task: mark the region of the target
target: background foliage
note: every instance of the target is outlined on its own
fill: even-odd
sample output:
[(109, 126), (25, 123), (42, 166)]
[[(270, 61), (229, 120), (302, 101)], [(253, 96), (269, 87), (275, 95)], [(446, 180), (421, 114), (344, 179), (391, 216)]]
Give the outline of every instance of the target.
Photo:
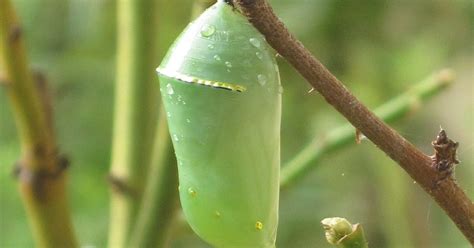
[[(474, 51), (474, 6), (471, 0), (367, 0), (353, 1), (331, 0), (272, 0), (275, 11), (297, 37), (365, 103), (372, 108), (395, 96), (434, 71), (444, 67), (451, 67), (457, 72), (457, 80), (453, 86), (409, 117), (396, 124), (395, 128), (425, 151), (431, 153), (430, 143), (441, 126), (447, 130), (450, 137), (460, 142), (459, 158), (462, 162), (456, 171), (456, 177), (472, 199), (474, 195), (474, 91), (473, 87)], [(108, 217), (108, 186), (105, 179), (109, 167), (114, 85), (116, 3), (111, 0), (14, 0), (15, 5), (24, 25), (29, 54), (34, 68), (45, 72), (54, 91), (57, 130), (60, 146), (71, 158), (69, 189), (75, 225), (81, 245), (104, 247), (106, 242)], [(319, 220), (329, 216), (341, 216), (363, 224), (370, 244), (374, 247), (469, 247), (468, 243), (439, 207), (393, 162), (368, 141), (328, 157), (301, 181), (282, 191), (280, 207), (280, 222), (277, 247), (327, 247)], [(308, 94), (309, 86), (284, 60), (279, 58), (283, 86), (282, 161), (287, 161), (309, 141), (345, 121), (315, 93)], [(19, 153), (17, 135), (4, 91), (0, 91), (0, 247), (31, 247), (33, 243), (15, 183), (10, 173)], [(192, 0), (165, 1), (157, 0), (160, 4), (159, 45), (161, 55), (186, 25), (191, 13)], [(208, 247), (187, 228), (176, 228), (172, 247)]]

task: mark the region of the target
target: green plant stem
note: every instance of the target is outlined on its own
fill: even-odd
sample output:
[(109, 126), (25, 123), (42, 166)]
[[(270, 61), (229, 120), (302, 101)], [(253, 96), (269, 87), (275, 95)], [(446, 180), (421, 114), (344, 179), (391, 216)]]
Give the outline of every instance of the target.
[(132, 233), (129, 247), (166, 247), (170, 232), (170, 226), (176, 214), (178, 207), (178, 192), (177, 188), (178, 182), (176, 161), (175, 160), (168, 130), (165, 111), (161, 107), (155, 141), (153, 157), (143, 198), (143, 203), (138, 213), (136, 225)]
[[(321, 158), (350, 145), (356, 143), (354, 127), (348, 123), (334, 129), (322, 137), (317, 137), (288, 162), (283, 168), (282, 166), (280, 182), (281, 187), (287, 186), (316, 166)], [(453, 74), (451, 70), (446, 69), (430, 76), (406, 92), (382, 105), (374, 111), (377, 116), (386, 122), (390, 123), (400, 119), (418, 109), (424, 101), (437, 94), (447, 87), (454, 79)]]
[(118, 1), (117, 48), (117, 62), (114, 130), (113, 137), (111, 167), (111, 176), (112, 188), (109, 238), (109, 246), (115, 248), (126, 247), (131, 230), (135, 222), (136, 212), (139, 207), (148, 169), (151, 159), (153, 139), (156, 126), (156, 117), (158, 112), (156, 78), (154, 71), (158, 58), (156, 54), (156, 39), (157, 1), (138, 0), (136, 1)]
[(5, 86), (13, 112), (19, 135), (22, 151), (21, 158), (17, 165), (16, 172), (19, 182), (19, 189), (25, 206), (36, 243), (38, 247), (76, 247), (77, 243), (73, 231), (72, 223), (67, 200), (66, 189), (65, 160), (61, 158), (58, 152), (51, 122), (51, 110), (47, 96), (44, 81), (36, 81), (29, 69), (27, 56), (22, 37), (22, 31), (11, 3), (7, 0), (0, 0), (0, 65), (4, 67), (0, 71), (4, 71), (6, 80)]

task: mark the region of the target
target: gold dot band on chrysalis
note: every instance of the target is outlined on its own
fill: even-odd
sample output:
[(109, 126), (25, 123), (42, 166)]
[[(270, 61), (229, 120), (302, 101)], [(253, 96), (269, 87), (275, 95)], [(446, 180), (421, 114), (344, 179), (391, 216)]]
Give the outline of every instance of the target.
[(175, 71), (168, 70), (165, 68), (157, 68), (156, 70), (158, 73), (170, 78), (171, 78), (187, 83), (202, 85), (215, 88), (222, 89), (239, 92), (244, 92), (246, 89), (246, 87), (241, 85), (234, 84), (203, 79), (198, 78), (185, 75)]

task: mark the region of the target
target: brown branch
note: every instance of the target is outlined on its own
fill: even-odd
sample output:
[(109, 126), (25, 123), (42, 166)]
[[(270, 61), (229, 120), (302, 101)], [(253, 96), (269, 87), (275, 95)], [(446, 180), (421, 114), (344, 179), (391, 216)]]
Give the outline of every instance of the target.
[(22, 154), (15, 170), (18, 179), (19, 189), (30, 223), (37, 247), (77, 247), (77, 242), (73, 231), (72, 220), (68, 203), (66, 187), (67, 179), (65, 171), (68, 164), (67, 160), (59, 154), (52, 124), (52, 110), (49, 95), (44, 77), (33, 75), (30, 70), (26, 51), (22, 36), (22, 30), (12, 5), (9, 0), (0, 0), (0, 73), (1, 81), (8, 82), (4, 85), (11, 107), (19, 135), (19, 139), (22, 149)]
[(444, 180), (440, 181), (440, 172), (433, 167), (431, 158), (423, 153), (377, 117), (350, 92), (345, 88), (343, 84), (322, 65), (287, 29), (274, 13), (271, 7), (266, 0), (235, 0), (234, 3), (257, 29), (265, 36), (269, 44), (295, 68), (321, 95), (355, 127), (402, 167), (423, 189), (435, 199), (471, 243), (474, 244), (474, 205), (465, 193), (457, 184), (453, 178), (449, 177)]

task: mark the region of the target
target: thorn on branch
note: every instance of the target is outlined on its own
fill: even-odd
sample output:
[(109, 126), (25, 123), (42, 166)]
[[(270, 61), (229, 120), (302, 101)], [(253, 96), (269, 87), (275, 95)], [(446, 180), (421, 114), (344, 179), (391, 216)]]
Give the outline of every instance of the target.
[(457, 149), (459, 147), (459, 143), (449, 139), (447, 135), (445, 130), (441, 129), (436, 139), (431, 143), (436, 153), (432, 157), (432, 167), (437, 170), (440, 174), (440, 178), (438, 182), (443, 180), (451, 176), (452, 176), (456, 164), (460, 164), (456, 157)]
[(365, 137), (361, 132), (359, 129), (355, 129), (355, 138), (356, 144), (361, 144), (361, 140)]
[(355, 141), (357, 145), (361, 144), (363, 140), (366, 140), (367, 138), (360, 130), (356, 128), (355, 131)]

